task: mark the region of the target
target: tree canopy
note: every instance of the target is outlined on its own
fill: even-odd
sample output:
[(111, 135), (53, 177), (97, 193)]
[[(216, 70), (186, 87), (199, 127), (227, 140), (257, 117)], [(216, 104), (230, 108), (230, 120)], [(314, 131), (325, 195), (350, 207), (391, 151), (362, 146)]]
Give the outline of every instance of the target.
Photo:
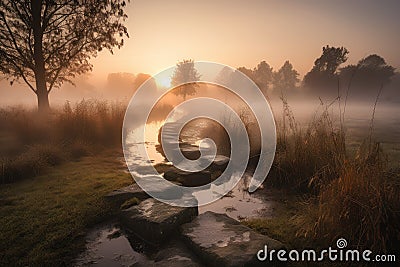
[(369, 88), (375, 88), (380, 85), (384, 85), (389, 83), (391, 79), (395, 74), (395, 68), (387, 64), (385, 60), (380, 55), (372, 54), (360, 60), (357, 65), (349, 65), (345, 67), (340, 69), (340, 76), (343, 81), (348, 83), (352, 78), (352, 85), (363, 88), (366, 90)]
[(293, 67), (293, 66), (289, 61), (285, 61), (284, 65), (276, 72), (274, 72), (273, 77), (273, 84), (274, 90), (279, 90), (292, 89), (296, 87), (297, 82), (299, 82), (299, 77), (298, 79), (299, 74)]
[(273, 70), (271, 66), (265, 61), (261, 61), (254, 70), (254, 80), (257, 85), (261, 90), (261, 91), (265, 93), (267, 92), (272, 81), (273, 75)]
[(194, 60), (184, 60), (177, 63), (175, 70), (171, 78), (171, 85), (174, 86), (182, 85), (172, 91), (176, 95), (181, 95), (185, 101), (186, 97), (190, 95), (194, 95), (199, 85), (194, 82), (200, 80), (200, 75), (194, 66)]
[(89, 59), (96, 56), (99, 51), (106, 49), (112, 52), (114, 47), (120, 48), (124, 43), (123, 37), (128, 35), (127, 29), (123, 24), (127, 16), (124, 11), (127, 2), (120, 0), (101, 0), (97, 1), (77, 0), (22, 0), (18, 1), (10, 0), (1, 0), (0, 5), (0, 71), (9, 79), (11, 84), (17, 80), (23, 80), (33, 92), (37, 95), (39, 110), (45, 110), (49, 108), (48, 95), (53, 88), (60, 87), (63, 82), (71, 82), (75, 76), (93, 70)]
[(273, 68), (265, 61), (261, 61), (257, 66), (252, 69), (249, 69), (245, 67), (240, 67), (236, 69), (241, 72), (253, 80), (263, 93), (266, 94), (272, 82), (273, 74)]
[(347, 61), (348, 57), (347, 56), (349, 52), (346, 48), (342, 47), (331, 47), (328, 45), (322, 48), (322, 55), (315, 60), (314, 65), (310, 72), (307, 73), (304, 78), (304, 86), (311, 88), (317, 88), (321, 87), (324, 88), (328, 88), (336, 84), (337, 72), (339, 66)]

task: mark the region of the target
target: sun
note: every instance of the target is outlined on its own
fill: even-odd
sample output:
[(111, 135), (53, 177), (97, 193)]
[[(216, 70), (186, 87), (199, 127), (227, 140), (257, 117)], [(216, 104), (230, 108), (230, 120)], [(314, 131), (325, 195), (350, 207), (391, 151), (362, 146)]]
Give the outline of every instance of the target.
[(167, 88), (171, 87), (171, 78), (172, 77), (168, 76), (161, 75), (155, 78), (155, 79), (157, 86), (165, 88)]

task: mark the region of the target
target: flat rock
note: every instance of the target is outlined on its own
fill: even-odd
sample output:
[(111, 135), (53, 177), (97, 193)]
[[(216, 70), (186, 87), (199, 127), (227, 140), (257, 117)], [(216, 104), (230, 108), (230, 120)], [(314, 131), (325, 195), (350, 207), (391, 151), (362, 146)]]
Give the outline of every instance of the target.
[(111, 192), (105, 196), (106, 200), (107, 200), (119, 206), (129, 199), (136, 198), (140, 200), (143, 200), (149, 198), (150, 196), (146, 193), (135, 183), (125, 187), (115, 190)]
[(201, 154), (198, 146), (187, 145), (183, 145), (181, 144), (179, 148), (181, 152), (186, 158), (191, 160), (195, 160), (199, 158)]
[(146, 262), (139, 262), (133, 265), (135, 267), (199, 267), (203, 266), (199, 261), (196, 255), (189, 251), (182, 242), (181, 240), (174, 238), (163, 246), (159, 250), (154, 256), (152, 256), (153, 260)]
[(164, 178), (170, 181), (178, 182), (180, 184), (187, 187), (195, 187), (205, 185), (210, 183), (211, 181), (211, 174), (209, 171), (193, 172), (187, 172), (179, 170), (174, 168), (164, 173)]
[(121, 221), (126, 227), (130, 231), (139, 237), (144, 241), (154, 245), (160, 244), (179, 230), (179, 226), (183, 224), (191, 221), (198, 215), (198, 211), (197, 207), (192, 207), (188, 208), (172, 206), (156, 200), (152, 198), (142, 201), (140, 204), (121, 211)]
[(223, 155), (216, 155), (213, 161), (209, 167), (207, 168), (210, 169), (212, 171), (218, 170), (223, 171), (227, 166), (229, 162), (230, 158)]
[(273, 249), (278, 250), (284, 247), (282, 243), (266, 236), (256, 232), (224, 214), (217, 214), (210, 211), (200, 215), (190, 223), (182, 225), (182, 235), (184, 240), (188, 247), (198, 255), (201, 260), (211, 266), (253, 266), (264, 265), (267, 263), (258, 261), (257, 256), (257, 252), (262, 249), (267, 245), (269, 250)]

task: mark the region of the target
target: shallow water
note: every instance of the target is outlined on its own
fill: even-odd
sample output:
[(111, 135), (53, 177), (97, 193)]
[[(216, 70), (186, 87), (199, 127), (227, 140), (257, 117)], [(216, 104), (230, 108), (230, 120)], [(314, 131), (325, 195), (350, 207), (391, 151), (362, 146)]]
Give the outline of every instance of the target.
[(275, 205), (274, 196), (274, 192), (265, 188), (257, 190), (255, 193), (249, 194), (247, 190), (247, 183), (251, 178), (251, 173), (245, 173), (243, 177), (232, 191), (220, 199), (212, 203), (199, 207), (199, 213), (204, 213), (208, 211), (225, 214), (236, 220), (240, 220), (248, 218), (265, 217), (272, 217)]
[[(273, 198), (273, 193), (266, 189), (250, 194), (247, 192), (247, 184), (251, 177), (251, 172), (246, 172), (242, 178), (231, 192), (222, 198), (212, 203), (199, 207), (199, 213), (203, 213), (207, 211), (212, 211), (218, 213), (223, 213), (235, 219), (239, 219), (259, 217), (267, 217), (271, 216), (274, 205)], [(160, 123), (153, 123), (146, 126), (146, 139), (144, 143), (149, 157), (153, 165), (162, 163), (163, 164), (170, 164), (156, 149), (156, 145), (158, 142), (158, 131), (162, 124)], [(205, 120), (198, 120), (195, 124), (191, 123), (191, 127), (185, 127), (181, 133), (181, 141), (187, 143), (197, 145), (201, 139), (200, 133), (207, 125)], [(147, 173), (141, 173), (143, 163), (148, 161), (139, 157), (132, 157), (127, 163), (131, 170), (135, 170), (135, 175), (144, 175)], [(133, 154), (138, 148), (139, 143), (131, 142), (128, 148)]]
[[(106, 224), (98, 225), (89, 232), (86, 238), (86, 250), (77, 258), (75, 266), (130, 266), (137, 263), (147, 267), (152, 262), (146, 254), (144, 244), (133, 236), (127, 236), (114, 221)], [(243, 178), (231, 192), (222, 198), (212, 203), (199, 208), (199, 213), (203, 213), (207, 211), (212, 211), (218, 213), (224, 213), (235, 219), (240, 219), (264, 216), (271, 216), (274, 204), (272, 193), (268, 194), (268, 190), (264, 189), (260, 192), (249, 194), (245, 185), (251, 177), (251, 173), (245, 173)], [(146, 128), (151, 130), (148, 133), (144, 144), (152, 164), (168, 163), (165, 159), (156, 149), (158, 130), (161, 124), (153, 124)], [(190, 128), (186, 128), (182, 135), (182, 141), (194, 144), (201, 138), (198, 135), (198, 130)], [(146, 174), (141, 172), (141, 166), (149, 161), (140, 157), (133, 157), (127, 163), (131, 169), (138, 170), (134, 173), (140, 176)], [(132, 143), (128, 148), (134, 152), (139, 144)], [(199, 127), (205, 127), (200, 122)]]
[(120, 266), (131, 266), (136, 263), (144, 263), (148, 262), (148, 257), (141, 250), (140, 245), (134, 250), (125, 234), (115, 222), (110, 222), (101, 224), (92, 229), (86, 236), (86, 248), (84, 252), (79, 255), (75, 263), (75, 266), (95, 266), (99, 267)]

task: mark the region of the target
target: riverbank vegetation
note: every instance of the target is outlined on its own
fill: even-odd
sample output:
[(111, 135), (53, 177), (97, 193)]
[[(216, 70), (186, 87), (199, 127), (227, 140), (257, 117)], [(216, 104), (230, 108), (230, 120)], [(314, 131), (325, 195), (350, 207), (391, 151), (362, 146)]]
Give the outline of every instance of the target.
[(278, 131), (277, 148), (274, 162), (266, 181), (265, 185), (284, 189), (296, 198), (291, 198), (288, 210), (275, 218), (250, 220), (244, 222), (249, 226), (261, 232), (270, 232), (278, 238), (290, 244), (298, 247), (300, 239), (303, 247), (317, 244), (323, 248), (334, 244), (338, 238), (347, 238), (353, 248), (364, 249), (370, 249), (381, 252), (393, 253), (400, 244), (400, 177), (398, 164), (388, 164), (390, 160), (382, 149), (380, 143), (372, 139), (373, 118), (371, 122), (370, 132), (366, 132), (364, 142), (359, 143), (357, 149), (349, 149), (346, 144), (347, 137), (343, 121), (334, 122), (326, 106), (320, 115), (316, 114), (312, 121), (306, 127), (301, 127), (296, 121), (286, 100), (282, 98), (283, 106), (283, 113), (282, 120), (278, 124)]
[(121, 130), (125, 107), (122, 103), (96, 100), (83, 100), (73, 105), (68, 102), (61, 108), (55, 109), (47, 116), (38, 117), (36, 111), (20, 107), (13, 107), (0, 109), (0, 164), (1, 168), (0, 177), (0, 183), (9, 183), (24, 179), (28, 179), (45, 172), (48, 167), (55, 166), (67, 161), (76, 160), (83, 156), (95, 154), (107, 148), (119, 148), (121, 143)]
[[(71, 260), (76, 252), (83, 248), (85, 229), (113, 214), (113, 209), (101, 199), (106, 193), (133, 182), (121, 162), (121, 130), (125, 105), (121, 103), (92, 100), (84, 100), (73, 105), (67, 103), (45, 119), (34, 119), (30, 110), (19, 108), (3, 109), (0, 113), (2, 170), (0, 191), (1, 237), (2, 263), (17, 263), (22, 265), (49, 264), (63, 264)], [(264, 186), (278, 188), (282, 193), (281, 204), (272, 218), (246, 219), (242, 222), (248, 226), (297, 248), (314, 245), (321, 247), (332, 245), (340, 237), (346, 238), (352, 246), (382, 252), (392, 252), (399, 245), (400, 213), (400, 178), (398, 168), (393, 168), (379, 143), (375, 142), (370, 132), (365, 132), (365, 141), (358, 144), (357, 148), (349, 148), (346, 128), (342, 121), (335, 121), (330, 114), (328, 106), (323, 105), (307, 125), (298, 123), (286, 99), (282, 99), (282, 115), (277, 121), (277, 148), (274, 163)], [(206, 129), (201, 135), (214, 138), (221, 152), (229, 150), (229, 144), (225, 144), (224, 132), (214, 124), (211, 131)], [(252, 157), (257, 154), (257, 132), (252, 132), (253, 126), (252, 117), (245, 110), (239, 113), (251, 137)]]

